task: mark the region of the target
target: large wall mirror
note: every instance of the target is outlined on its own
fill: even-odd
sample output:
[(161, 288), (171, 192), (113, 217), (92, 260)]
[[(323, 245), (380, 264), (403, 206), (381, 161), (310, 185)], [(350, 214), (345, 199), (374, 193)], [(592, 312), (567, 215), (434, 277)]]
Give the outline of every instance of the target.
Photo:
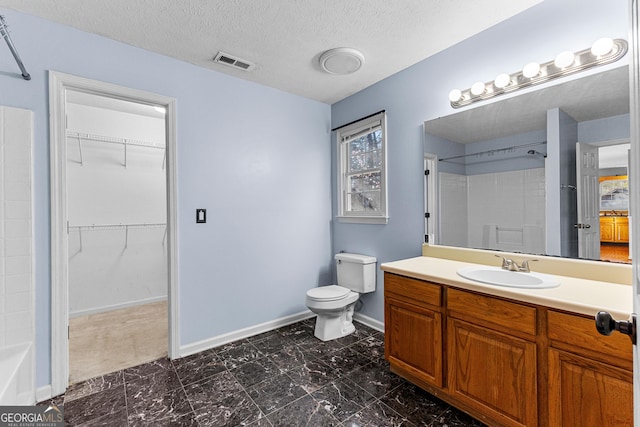
[[(424, 190), (433, 189), (426, 199), (434, 201), (431, 207), (427, 233), (435, 244), (620, 262), (629, 262), (628, 157), (630, 127), (629, 114), (629, 72), (627, 65), (591, 73), (582, 77), (425, 122), (425, 155), (435, 168)], [(597, 159), (593, 168), (586, 170), (581, 159)]]

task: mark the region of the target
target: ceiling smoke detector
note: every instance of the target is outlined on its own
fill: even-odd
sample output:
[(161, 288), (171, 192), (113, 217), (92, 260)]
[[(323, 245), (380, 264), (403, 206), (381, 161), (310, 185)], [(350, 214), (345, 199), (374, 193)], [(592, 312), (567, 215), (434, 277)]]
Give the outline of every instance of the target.
[(355, 49), (342, 47), (328, 50), (321, 55), (319, 59), (320, 66), (322, 70), (330, 74), (345, 75), (353, 73), (359, 70), (365, 62), (365, 57), (361, 52)]
[(219, 52), (214, 58), (214, 62), (215, 62), (238, 69), (245, 71), (251, 71), (255, 66), (255, 64), (251, 62), (234, 56), (223, 52)]

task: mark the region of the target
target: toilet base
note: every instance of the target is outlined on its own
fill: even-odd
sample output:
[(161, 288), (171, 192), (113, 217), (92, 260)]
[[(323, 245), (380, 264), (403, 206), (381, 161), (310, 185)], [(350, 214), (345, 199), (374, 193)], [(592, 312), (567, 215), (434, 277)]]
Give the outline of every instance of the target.
[(314, 334), (315, 337), (323, 341), (327, 341), (347, 336), (355, 331), (355, 327), (352, 323), (355, 304), (351, 304), (344, 310), (337, 313), (319, 313), (316, 319)]

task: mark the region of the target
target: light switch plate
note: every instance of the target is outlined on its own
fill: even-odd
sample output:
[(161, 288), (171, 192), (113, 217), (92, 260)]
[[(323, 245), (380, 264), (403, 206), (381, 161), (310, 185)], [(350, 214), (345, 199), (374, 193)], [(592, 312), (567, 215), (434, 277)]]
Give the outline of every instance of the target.
[(196, 223), (206, 223), (206, 209), (196, 209)]

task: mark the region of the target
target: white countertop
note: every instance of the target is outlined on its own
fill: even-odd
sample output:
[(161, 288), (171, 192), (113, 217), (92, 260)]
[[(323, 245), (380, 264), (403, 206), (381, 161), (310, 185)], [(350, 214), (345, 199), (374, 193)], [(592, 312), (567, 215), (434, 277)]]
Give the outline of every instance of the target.
[(456, 274), (459, 268), (481, 264), (476, 264), (445, 259), (421, 256), (408, 259), (384, 263), (380, 267), (383, 271), (434, 282), (458, 288), (469, 290), (576, 313), (594, 316), (599, 311), (608, 311), (617, 320), (627, 320), (633, 311), (632, 294), (632, 287), (628, 285), (582, 279), (571, 277), (554, 275), (560, 283), (559, 287), (544, 289), (528, 289), (489, 285), (466, 279)]

